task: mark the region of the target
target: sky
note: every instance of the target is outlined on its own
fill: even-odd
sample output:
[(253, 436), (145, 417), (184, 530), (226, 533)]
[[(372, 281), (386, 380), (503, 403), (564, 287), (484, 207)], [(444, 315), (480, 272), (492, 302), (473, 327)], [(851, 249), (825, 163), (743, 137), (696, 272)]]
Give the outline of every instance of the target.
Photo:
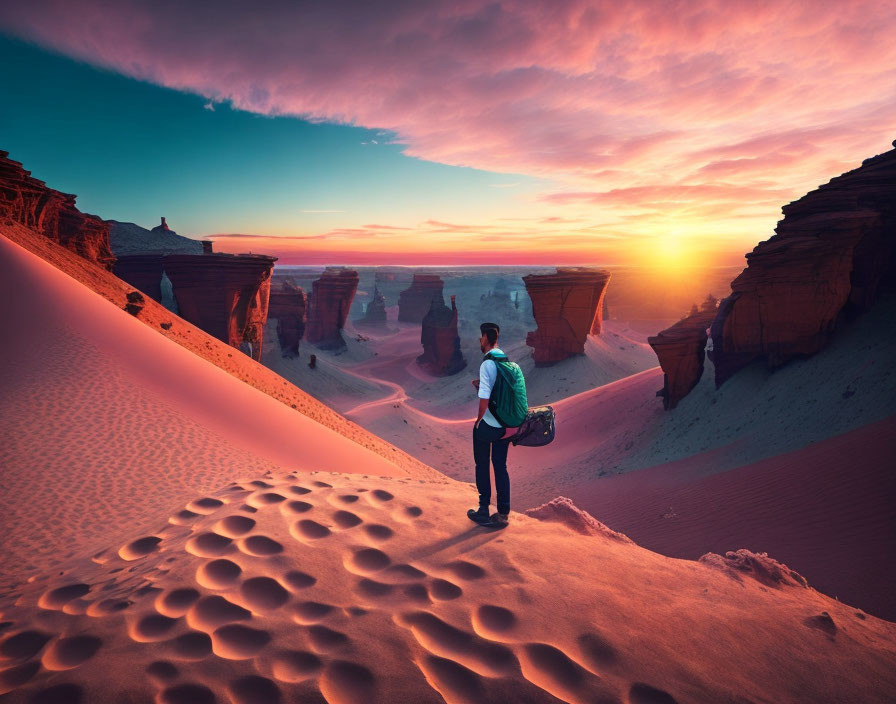
[(617, 264), (673, 268), (742, 264), (744, 253), (772, 235), (783, 205), (891, 146), (896, 123), (896, 3), (738, 0), (649, 1), (513, 0), (274, 2), (201, 4), (163, 1), (32, 0), (0, 6), (0, 147), (53, 188), (77, 194), (81, 210), (150, 227), (163, 215), (180, 234), (214, 240), (216, 251), (271, 253), (287, 264)]

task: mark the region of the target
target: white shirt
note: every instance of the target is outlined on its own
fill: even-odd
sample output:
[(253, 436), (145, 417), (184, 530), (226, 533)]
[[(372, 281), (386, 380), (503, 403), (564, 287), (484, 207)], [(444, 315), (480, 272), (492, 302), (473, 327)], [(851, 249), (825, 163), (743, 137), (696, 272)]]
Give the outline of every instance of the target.
[[(479, 376), (480, 380), (478, 392), (479, 399), (488, 399), (490, 395), (498, 374), (496, 363), (491, 359), (481, 362)], [(494, 427), (503, 427), (487, 408), (481, 420)], [(496, 347), (489, 351), (504, 354), (500, 348)]]

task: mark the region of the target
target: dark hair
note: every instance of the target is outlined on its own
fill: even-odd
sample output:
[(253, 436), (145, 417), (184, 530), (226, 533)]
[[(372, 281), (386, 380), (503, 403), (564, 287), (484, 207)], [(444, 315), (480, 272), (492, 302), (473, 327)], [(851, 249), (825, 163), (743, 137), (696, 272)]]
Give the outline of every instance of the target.
[(480, 330), (482, 334), (486, 336), (490, 345), (494, 345), (497, 341), (498, 336), (500, 329), (496, 323), (487, 322), (480, 325)]

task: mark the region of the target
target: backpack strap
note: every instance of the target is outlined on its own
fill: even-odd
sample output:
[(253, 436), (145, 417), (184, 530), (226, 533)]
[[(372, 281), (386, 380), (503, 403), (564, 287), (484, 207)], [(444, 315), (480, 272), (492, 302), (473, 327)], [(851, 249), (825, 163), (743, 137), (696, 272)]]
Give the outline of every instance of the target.
[(483, 356), (483, 361), (490, 360), (497, 362), (498, 361), (508, 361), (507, 355), (503, 353), (496, 353), (491, 351)]

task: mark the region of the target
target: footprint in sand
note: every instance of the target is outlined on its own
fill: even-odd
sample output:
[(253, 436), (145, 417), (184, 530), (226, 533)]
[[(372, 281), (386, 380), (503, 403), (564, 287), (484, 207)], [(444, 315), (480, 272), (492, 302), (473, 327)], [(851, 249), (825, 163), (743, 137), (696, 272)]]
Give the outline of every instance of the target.
[(186, 508), (194, 513), (204, 515), (210, 514), (223, 506), (224, 502), (218, 499), (210, 497), (204, 497), (189, 503)]
[(590, 672), (571, 659), (565, 652), (551, 645), (543, 643), (528, 643), (519, 648), (518, 653), (523, 676), (532, 683), (559, 698), (569, 701), (583, 700), (598, 702), (618, 702), (618, 698), (611, 688)]
[(366, 524), (363, 529), (367, 536), (376, 542), (384, 542), (392, 538), (394, 534), (394, 530), (385, 525), (377, 524)]
[(444, 601), (452, 600), (458, 598), (463, 594), (463, 590), (458, 586), (446, 580), (437, 578), (428, 584), (428, 590), (432, 597), (437, 600)]
[(252, 619), (252, 615), (250, 611), (218, 595), (212, 595), (201, 598), (189, 611), (186, 619), (189, 626), (200, 631), (212, 631), (221, 626), (232, 622)]
[(244, 602), (255, 612), (261, 612), (275, 610), (287, 602), (289, 598), (289, 592), (277, 581), (268, 577), (254, 577), (243, 582), (240, 587), (240, 593)]
[(340, 660), (336, 660), (328, 663), (320, 677), (320, 689), (327, 701), (336, 704), (368, 704), (376, 699), (378, 684), (375, 676), (368, 668), (353, 662)]
[(310, 519), (302, 519), (293, 524), (290, 528), (290, 532), (292, 536), (303, 542), (320, 540), (332, 534), (329, 528), (317, 522)]
[(185, 549), (188, 553), (200, 557), (218, 557), (232, 552), (233, 539), (211, 532), (207, 532), (196, 536), (187, 541)]
[(214, 528), (215, 532), (233, 539), (241, 537), (253, 529), (256, 524), (255, 520), (246, 516), (236, 515), (232, 515), (224, 518), (216, 524)]
[(200, 592), (192, 588), (177, 588), (159, 595), (156, 600), (155, 607), (160, 614), (173, 618), (177, 618), (187, 613), (190, 608), (200, 597)]
[(442, 696), (446, 702), (477, 702), (486, 701), (486, 692), (481, 679), (475, 672), (452, 660), (428, 654), (417, 663), (427, 680)]
[(162, 691), (158, 696), (157, 701), (161, 704), (216, 704), (217, 700), (213, 692), (208, 688), (200, 684), (186, 683), (170, 687)]
[(305, 513), (313, 509), (314, 505), (308, 502), (299, 500), (291, 500), (281, 505), (281, 513), (284, 515)]
[(295, 494), (300, 495), (305, 495), (312, 492), (310, 491), (312, 490), (300, 485), (293, 485), (289, 487), (289, 491)]
[(285, 496), (275, 492), (264, 492), (266, 493), (257, 494), (249, 497), (246, 502), (249, 505), (260, 509), (268, 506), (277, 504), (287, 500)]
[(272, 674), (278, 680), (289, 683), (297, 683), (317, 676), (324, 665), (317, 655), (304, 651), (286, 651), (277, 655), (272, 664)]
[(519, 672), (519, 664), (516, 657), (510, 649), (503, 645), (485, 640), (455, 627), (427, 611), (416, 611), (402, 614), (396, 617), (396, 622), (409, 629), (420, 644), (432, 654), (451, 659), (482, 676), (491, 677), (502, 677)]
[(258, 675), (249, 675), (237, 679), (229, 683), (227, 690), (233, 704), (277, 704), (283, 701), (280, 689), (272, 680)]
[(253, 628), (239, 624), (228, 624), (217, 629), (212, 635), (212, 647), (214, 654), (225, 659), (240, 660), (252, 658), (271, 641), (271, 636), (267, 631)]
[(332, 485), (327, 483), (319, 480), (314, 480), (316, 481), (311, 482), (314, 486), (322, 488), (331, 488), (334, 486)]
[(387, 491), (380, 489), (374, 489), (366, 494), (367, 500), (374, 506), (382, 507), (394, 499), (394, 495)]
[(390, 565), (391, 561), (387, 554), (375, 548), (362, 548), (344, 556), (343, 562), (348, 571), (359, 575), (365, 575), (381, 571)]
[(284, 549), (283, 545), (277, 541), (262, 535), (254, 535), (241, 540), (238, 544), (238, 548), (244, 553), (252, 556), (261, 557), (266, 557), (282, 553)]
[(145, 643), (159, 641), (166, 639), (171, 631), (177, 624), (179, 619), (171, 618), (155, 613), (151, 613), (143, 616), (129, 627), (129, 634), (133, 641)]
[(311, 575), (295, 570), (287, 572), (283, 576), (283, 578), (289, 588), (295, 591), (306, 589), (312, 587), (317, 581), (317, 579)]
[(339, 528), (344, 530), (356, 527), (363, 522), (361, 518), (352, 512), (345, 510), (338, 510), (333, 515), (333, 521)]
[(6, 638), (0, 645), (0, 657), (6, 660), (12, 660), (27, 659), (32, 657), (40, 651), (52, 637), (52, 635), (32, 630), (18, 632)]
[(486, 638), (499, 641), (504, 639), (508, 634), (514, 630), (517, 624), (517, 619), (513, 611), (503, 607), (494, 605), (481, 605), (472, 616), (472, 624), (475, 632), (479, 635)]
[(41, 659), (41, 663), (46, 670), (59, 671), (75, 668), (93, 657), (100, 648), (103, 642), (100, 638), (85, 634), (65, 638), (61, 638), (53, 642)]
[(162, 538), (155, 536), (147, 536), (131, 542), (121, 548), (118, 552), (119, 557), (127, 561), (132, 561), (144, 557), (157, 550)]
[(241, 568), (235, 563), (226, 559), (218, 559), (201, 565), (198, 569), (196, 575), (196, 580), (201, 586), (213, 589), (226, 589), (232, 586), (239, 577), (242, 572)]
[(86, 595), (90, 590), (90, 586), (82, 583), (64, 585), (43, 594), (38, 601), (38, 606), (48, 610), (61, 610), (66, 603)]

